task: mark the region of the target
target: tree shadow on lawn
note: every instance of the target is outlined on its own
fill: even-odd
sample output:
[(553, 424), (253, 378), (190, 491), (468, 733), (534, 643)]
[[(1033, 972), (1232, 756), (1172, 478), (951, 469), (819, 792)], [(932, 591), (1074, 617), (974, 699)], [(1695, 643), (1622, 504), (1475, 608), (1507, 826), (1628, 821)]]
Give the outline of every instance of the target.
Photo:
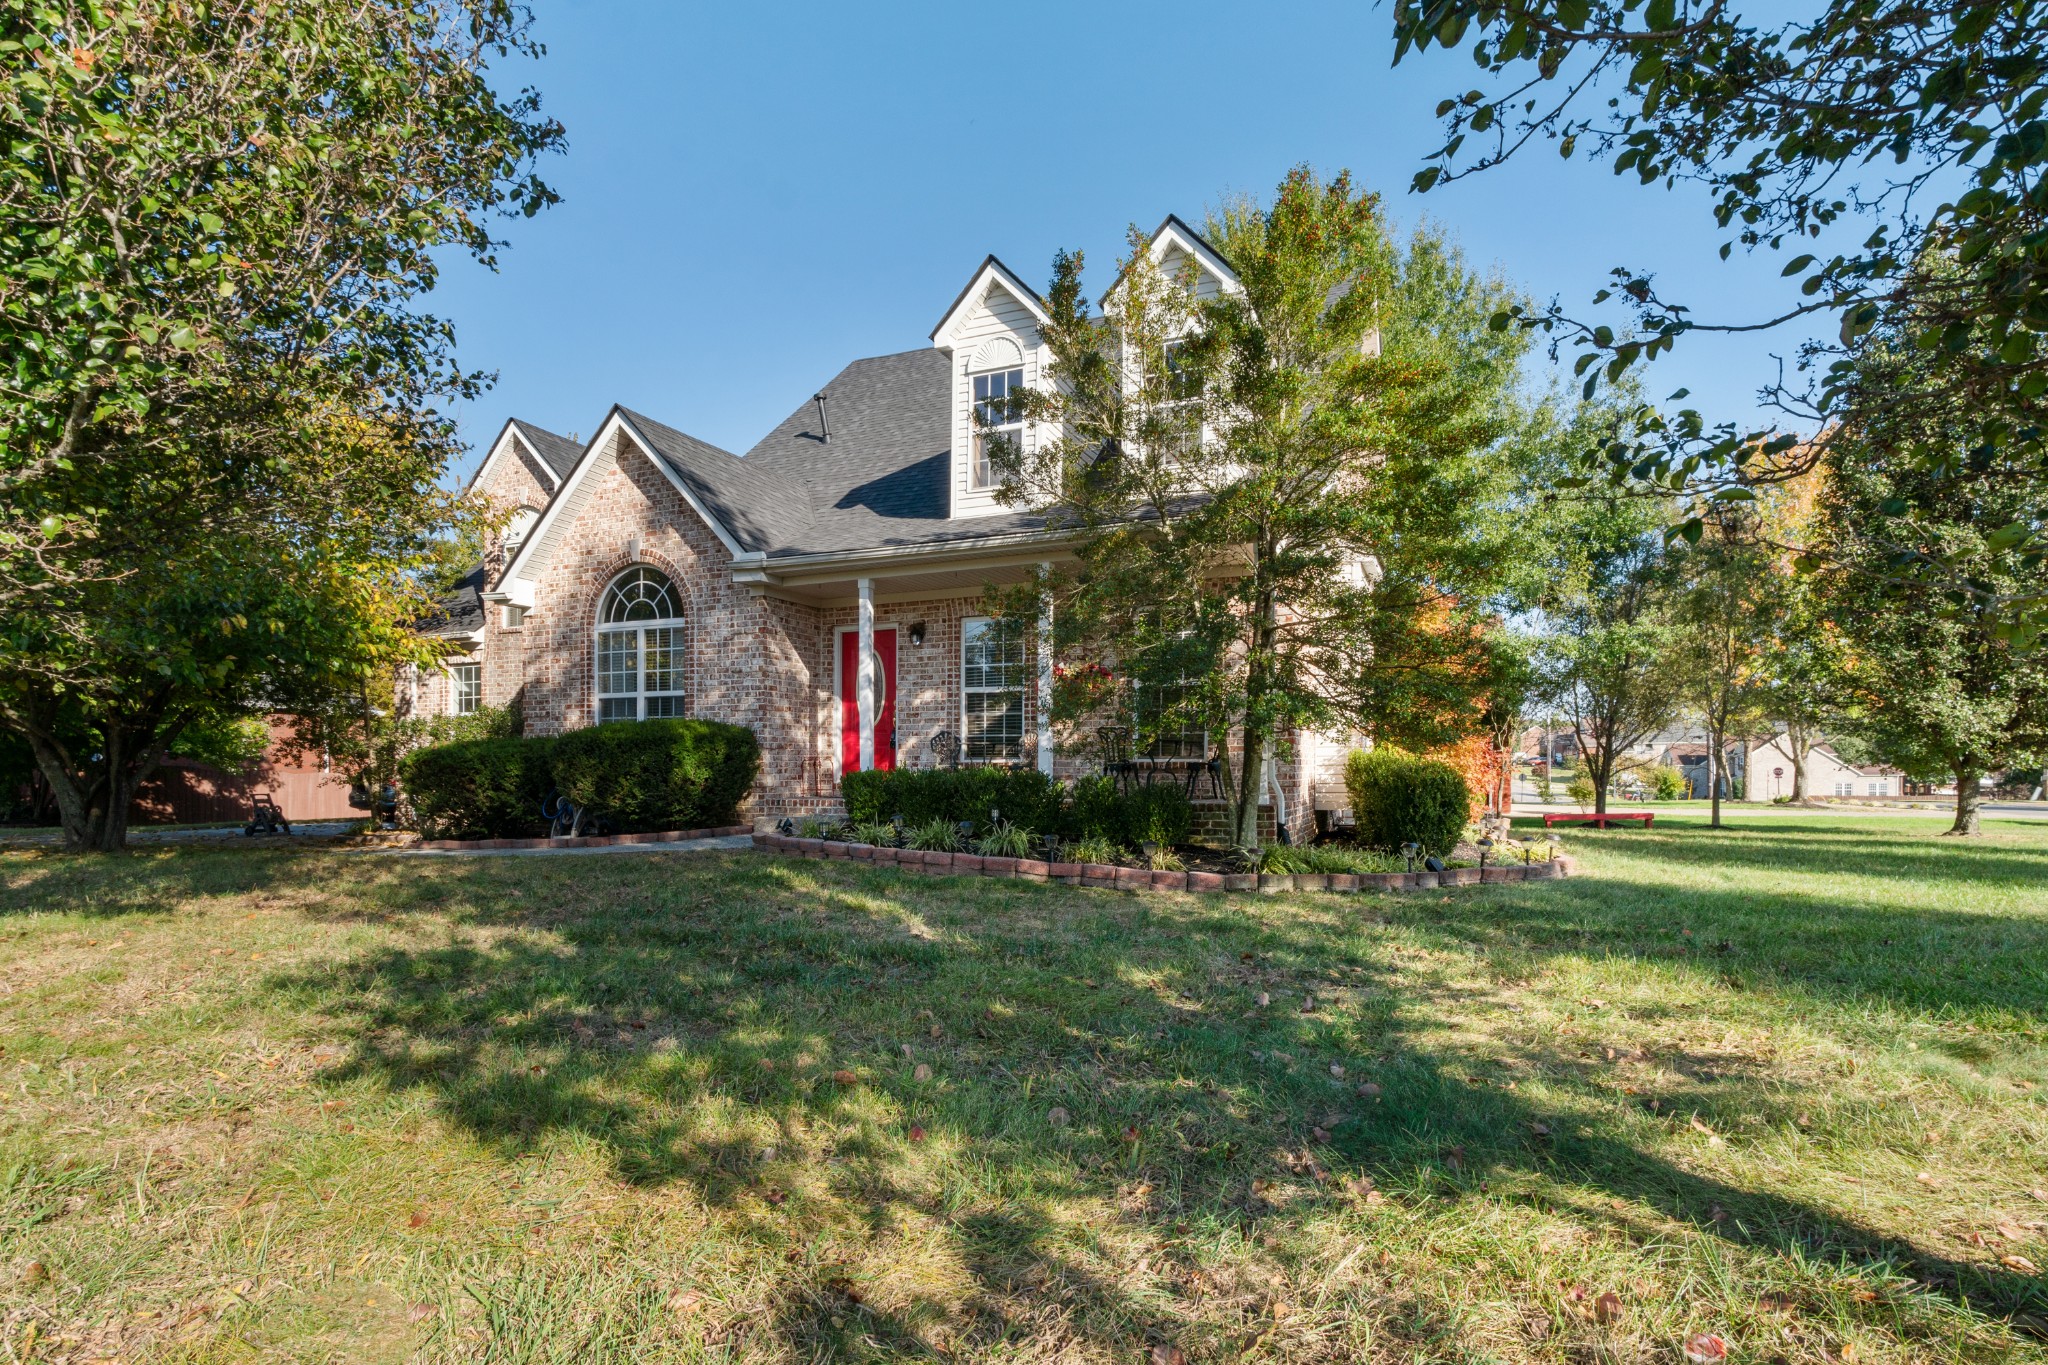
[[(1842, 873), (1912, 882), (1951, 877), (1984, 888), (2036, 890), (2048, 885), (2048, 824), (2009, 822), (1990, 836), (2001, 841), (1943, 838), (1937, 829), (1901, 830), (1870, 817), (1845, 817), (1878, 828), (1847, 828), (1759, 816), (1715, 830), (1703, 823), (1668, 823), (1649, 830), (1569, 827), (1562, 831), (1577, 851), (1663, 859), (1677, 865), (1812, 876)], [(1514, 822), (1516, 833), (1541, 838), (1544, 831), (1539, 818), (1519, 817)], [(1999, 836), (2020, 835), (2026, 843), (2005, 842)]]
[[(1418, 900), (1315, 898), (1288, 914), (1243, 915), (1240, 901), (1087, 893), (1023, 884), (920, 879), (847, 865), (774, 863), (744, 857), (560, 862), (522, 884), (503, 866), (420, 877), (416, 904), (451, 915), (460, 941), (390, 947), (274, 981), (276, 989), (333, 1019), (352, 1055), (331, 1075), (429, 1095), (453, 1123), (508, 1157), (555, 1133), (596, 1139), (625, 1183), (688, 1187), (743, 1237), (777, 1247), (850, 1223), (877, 1235), (912, 1213), (943, 1229), (975, 1283), (965, 1305), (979, 1349), (1050, 1321), (1126, 1351), (1132, 1324), (1168, 1340), (1176, 1315), (1076, 1262), (1066, 1203), (1117, 1204), (1120, 1190), (1149, 1185), (1152, 1198), (1102, 1231), (1167, 1239), (1190, 1223), (1257, 1232), (1292, 1226), (1259, 1187), (1292, 1179), (1309, 1203), (1344, 1200), (1347, 1178), (1365, 1174), (1396, 1200), (1453, 1203), (1541, 1177), (1587, 1193), (1577, 1217), (1638, 1241), (1668, 1235), (1617, 1198), (1737, 1244), (1908, 1275), (1981, 1312), (2042, 1304), (2038, 1280), (1951, 1258), (1772, 1190), (1740, 1188), (1684, 1169), (1628, 1140), (1618, 1120), (1597, 1126), (1505, 1087), (1500, 1066), (1435, 1035), (1427, 992), (1372, 935), (1345, 933), (1359, 910), (1430, 922), (1435, 931), (1530, 954), (1583, 953), (1616, 928), (1563, 887)], [(777, 1332), (813, 1350), (855, 1332), (907, 1351), (952, 1302), (938, 1294), (890, 1314), (853, 1306), (855, 1292), (795, 1276), (774, 1315)], [(1727, 1057), (1658, 1059), (1689, 1079), (1657, 1123), (1683, 1129), (1683, 1111), (1791, 1125), (1803, 1096)], [(1530, 1045), (1522, 1061), (1573, 1074), (1585, 1095), (1613, 1099), (1580, 1064), (1581, 1039)], [(1681, 903), (1708, 925), (1736, 915), (1735, 899), (1684, 893)], [(1988, 931), (1981, 918), (1945, 916), (1959, 940)], [(1275, 1256), (1313, 1262), (1316, 1248), (1283, 1240)], [(1950, 997), (1983, 997), (1956, 969), (1950, 962)], [(403, 895), (376, 912), (404, 919)], [(1852, 977), (1845, 991), (1889, 992)]]

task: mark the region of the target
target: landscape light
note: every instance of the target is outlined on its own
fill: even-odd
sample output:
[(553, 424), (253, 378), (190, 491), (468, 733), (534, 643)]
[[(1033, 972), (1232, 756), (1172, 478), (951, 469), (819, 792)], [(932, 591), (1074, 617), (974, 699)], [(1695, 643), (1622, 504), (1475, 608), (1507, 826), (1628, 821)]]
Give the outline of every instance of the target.
[(1401, 846), (1401, 850), (1406, 860), (1408, 872), (1413, 873), (1416, 858), (1420, 851), (1420, 843), (1413, 841), (1408, 841)]

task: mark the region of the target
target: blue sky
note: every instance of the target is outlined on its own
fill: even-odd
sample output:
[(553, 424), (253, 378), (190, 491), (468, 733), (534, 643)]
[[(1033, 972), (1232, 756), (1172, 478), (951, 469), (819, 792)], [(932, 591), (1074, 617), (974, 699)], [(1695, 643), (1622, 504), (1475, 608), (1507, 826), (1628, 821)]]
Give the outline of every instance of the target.
[[(1657, 270), (1660, 283), (1709, 314), (1758, 314), (1779, 293), (1777, 260), (1719, 262), (1717, 234), (1698, 190), (1647, 188), (1539, 145), (1505, 168), (1416, 197), (1405, 188), (1437, 138), (1434, 104), (1472, 82), (1470, 59), (1437, 53), (1393, 69), (1388, 8), (1365, 3), (1280, 5), (1040, 3), (1031, 6), (694, 4), (657, 0), (535, 0), (544, 60), (504, 71), (505, 82), (534, 82), (568, 131), (568, 151), (544, 168), (565, 202), (532, 220), (511, 222), (498, 273), (451, 259), (428, 306), (457, 323), (462, 363), (500, 374), (498, 387), (459, 413), (466, 438), (480, 446), (509, 415), (587, 437), (614, 401), (741, 452), (853, 358), (916, 348), (988, 251), (1033, 283), (1043, 283), (1056, 248), (1081, 247), (1105, 284), (1128, 223), (1151, 227), (1170, 210), (1194, 221), (1224, 192), (1268, 193), (1292, 163), (1353, 170), (1404, 224), (1426, 214), (1452, 231), (1476, 265), (1499, 269), (1537, 296), (1582, 305), (1616, 263)], [(1652, 371), (1658, 397), (1684, 384), (1709, 417), (1755, 418), (1754, 392), (1796, 336), (1694, 342)]]

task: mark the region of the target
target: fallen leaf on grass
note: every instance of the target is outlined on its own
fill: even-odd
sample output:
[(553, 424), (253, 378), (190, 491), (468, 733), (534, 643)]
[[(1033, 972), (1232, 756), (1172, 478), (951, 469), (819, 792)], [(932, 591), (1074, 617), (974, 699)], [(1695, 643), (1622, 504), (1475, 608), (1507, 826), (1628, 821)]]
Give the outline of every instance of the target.
[(2026, 1230), (2012, 1223), (1998, 1223), (1995, 1230), (2003, 1237), (2011, 1241), (2023, 1241), (2027, 1239), (2027, 1234)]
[(1326, 1142), (1330, 1140), (1331, 1136), (1330, 1132), (1319, 1126), (1311, 1128), (1311, 1134), (1313, 1139), (1319, 1142)]
[(1611, 1324), (1620, 1320), (1624, 1312), (1622, 1300), (1616, 1293), (1609, 1291), (1601, 1294), (1594, 1302), (1593, 1311), (1596, 1321), (1603, 1324)]
[(1797, 1306), (1797, 1301), (1790, 1293), (1772, 1292), (1761, 1295), (1758, 1300), (1758, 1307), (1767, 1312), (1793, 1312)]
[(680, 1289), (669, 1293), (664, 1304), (668, 1310), (680, 1316), (689, 1316), (700, 1310), (704, 1297), (701, 1292), (695, 1289)]
[(853, 1071), (841, 1069), (833, 1072), (831, 1078), (834, 1083), (841, 1085), (852, 1085), (858, 1083), (858, 1077)]
[(913, 1072), (913, 1081), (918, 1082), (929, 1081), (934, 1073), (929, 1065), (920, 1063), (915, 1068)]
[(1055, 1107), (1047, 1113), (1047, 1122), (1055, 1128), (1066, 1127), (1072, 1119), (1069, 1111), (1062, 1107)]
[(914, 1143), (923, 1141), (926, 1136), (926, 1132), (920, 1125), (914, 1125), (909, 1129), (908, 1136), (910, 1141)]
[(1329, 1068), (1331, 1076), (1337, 1079), (1343, 1079), (1346, 1073), (1346, 1069), (1342, 1064), (1336, 1063), (1332, 1063)]
[(1357, 1087), (1357, 1092), (1360, 1096), (1371, 1099), (1377, 1099), (1382, 1093), (1381, 1088), (1377, 1083), (1365, 1082)]
[(2038, 1266), (2026, 1257), (2015, 1254), (2009, 1254), (2000, 1258), (2000, 1263), (2010, 1269), (2028, 1274), (2038, 1273)]
[(49, 1269), (45, 1263), (39, 1260), (29, 1262), (23, 1273), (22, 1278), (23, 1283), (33, 1286), (49, 1282), (51, 1277)]
[(1852, 1365), (1861, 1359), (1861, 1352), (1854, 1341), (1844, 1341), (1834, 1349), (1833, 1359), (1845, 1365)]
[(1553, 1132), (1548, 1125), (1540, 1121), (1535, 1121), (1530, 1124), (1531, 1135), (1540, 1138), (1549, 1138)]
[(422, 1302), (412, 1304), (408, 1311), (408, 1320), (413, 1323), (419, 1323), (439, 1315), (439, 1308), (432, 1304)]
[(1920, 1172), (1915, 1175), (1916, 1181), (1930, 1188), (1938, 1188), (1940, 1183), (1933, 1175), (1927, 1172)]
[(1720, 1335), (1709, 1333), (1695, 1333), (1684, 1340), (1683, 1349), (1687, 1360), (1699, 1365), (1726, 1360), (1728, 1355), (1727, 1343)]
[(1266, 1007), (1271, 1005), (1271, 995), (1267, 992), (1260, 992), (1256, 998), (1256, 1002), (1259, 1007)]
[(407, 1227), (416, 1229), (425, 1226), (428, 1220), (424, 1210), (415, 1210), (408, 1218)]
[(770, 1188), (763, 1192), (762, 1197), (770, 1206), (781, 1206), (788, 1198), (787, 1192), (779, 1188)]
[(1153, 1347), (1150, 1358), (1153, 1365), (1186, 1365), (1186, 1358), (1183, 1352), (1176, 1346), (1162, 1344)]

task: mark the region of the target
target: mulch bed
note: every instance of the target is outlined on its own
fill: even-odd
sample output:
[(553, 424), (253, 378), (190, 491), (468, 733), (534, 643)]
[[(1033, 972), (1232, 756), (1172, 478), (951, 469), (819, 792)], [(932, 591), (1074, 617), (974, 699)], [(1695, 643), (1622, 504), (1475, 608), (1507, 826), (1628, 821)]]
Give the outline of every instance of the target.
[(979, 875), (1123, 890), (1210, 891), (1277, 893), (1284, 891), (1395, 891), (1559, 878), (1573, 875), (1574, 863), (1568, 856), (1544, 862), (1450, 869), (1441, 873), (1305, 874), (1256, 874), (1237, 871), (1157, 871), (1141, 868), (891, 848), (841, 841), (754, 833), (755, 848), (784, 856), (863, 862), (940, 875)]
[(453, 851), (505, 849), (601, 847), (608, 846), (674, 842), (707, 838), (736, 836), (753, 833), (752, 826), (745, 824), (696, 830), (655, 832), (600, 836), (579, 836), (469, 840), (421, 840), (416, 846), (421, 849)]

